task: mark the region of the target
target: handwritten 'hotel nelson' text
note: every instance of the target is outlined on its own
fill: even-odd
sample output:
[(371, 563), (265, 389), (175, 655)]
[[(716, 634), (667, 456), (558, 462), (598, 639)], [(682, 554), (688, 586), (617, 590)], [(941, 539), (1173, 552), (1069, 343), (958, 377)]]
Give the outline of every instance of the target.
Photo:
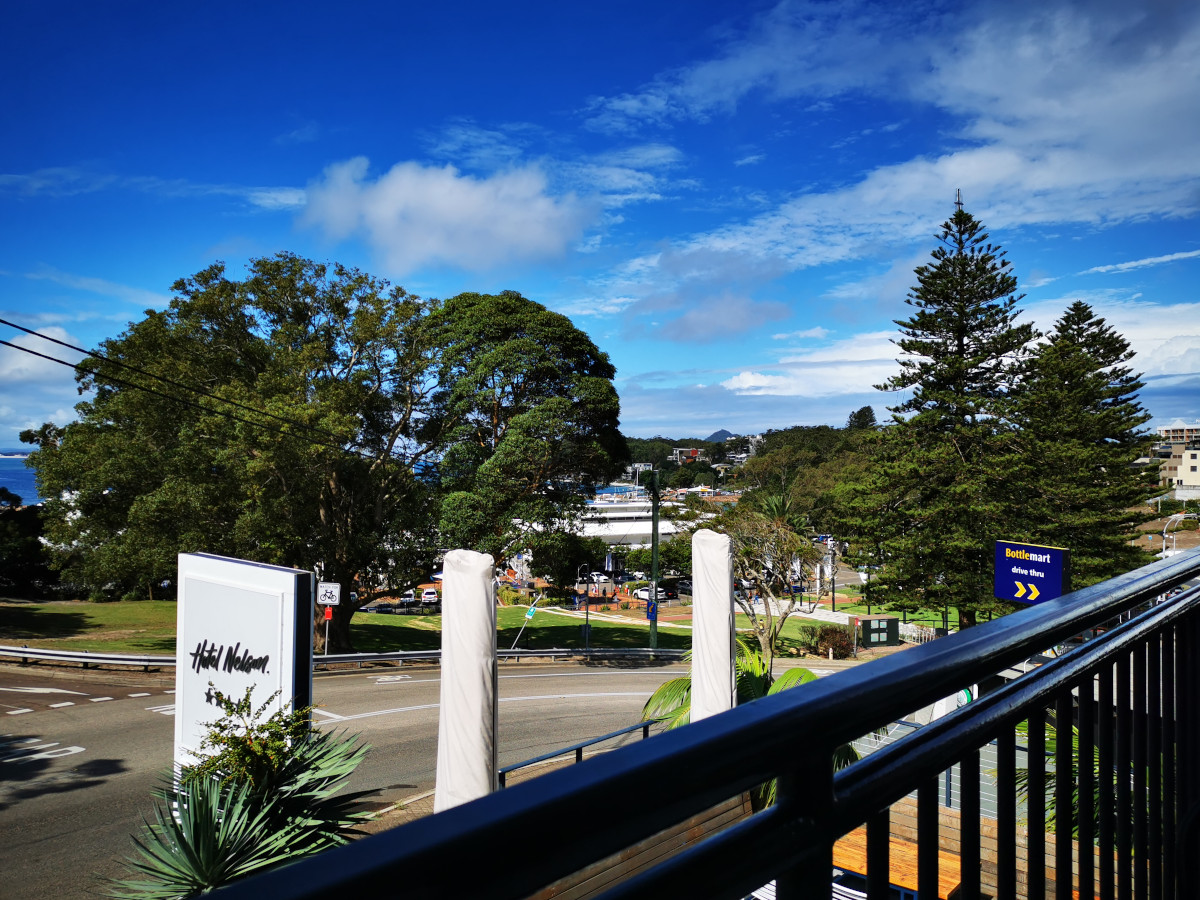
[(256, 671), (268, 673), (269, 655), (253, 656), (248, 649), (242, 650), (240, 642), (228, 647), (203, 640), (190, 655), (192, 669), (197, 673), (203, 670), (218, 669), (227, 672), (235, 672), (250, 673)]

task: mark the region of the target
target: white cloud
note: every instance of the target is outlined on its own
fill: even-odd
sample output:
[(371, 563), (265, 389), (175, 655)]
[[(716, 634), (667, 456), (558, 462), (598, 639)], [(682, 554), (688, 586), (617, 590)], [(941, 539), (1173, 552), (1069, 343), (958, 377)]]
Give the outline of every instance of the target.
[[(881, 331), (864, 333), (833, 342), (826, 347), (784, 356), (777, 365), (744, 370), (721, 382), (722, 386), (739, 395), (767, 395), (809, 397), (828, 397), (866, 394), (897, 372), (896, 357), (899, 351), (891, 341), (898, 336), (895, 332)], [(879, 393), (880, 402), (888, 402), (887, 394)]]
[(808, 329), (784, 333), (779, 333), (772, 335), (772, 340), (819, 339), (823, 339), (829, 335), (829, 330), (819, 326)]
[(1086, 270), (1080, 274), (1119, 272), (1159, 265), (1182, 260), (1200, 257), (1200, 250), (1195, 250), (1139, 259), (1115, 264), (1097, 266)]
[[(4, 385), (5, 408), (0, 414), (0, 446), (13, 447), (18, 445), (17, 436), (23, 429), (36, 428), (48, 420), (64, 425), (76, 417), (71, 407), (79, 400), (72, 368), (8, 346), (0, 346), (0, 384)], [(3, 338), (12, 344), (74, 363), (83, 356), (33, 336), (23, 335)], [(79, 345), (80, 341), (66, 330), (56, 327), (44, 327), (41, 332), (65, 342)]]
[(734, 162), (735, 167), (740, 167), (748, 165), (753, 165), (763, 161), (766, 157), (765, 154), (757, 153), (740, 158)]
[(117, 299), (144, 307), (163, 307), (169, 303), (169, 296), (142, 288), (116, 283), (101, 278), (77, 275), (47, 267), (24, 274), (30, 280), (46, 280), (67, 287)]
[(548, 259), (561, 256), (597, 215), (595, 208), (571, 194), (551, 196), (543, 172), (537, 167), (510, 169), (482, 179), (463, 175), (453, 166), (427, 167), (415, 162), (400, 163), (374, 179), (368, 173), (368, 159), (359, 157), (329, 166), (320, 179), (308, 185), (308, 201), (301, 221), (320, 228), (334, 241), (363, 235), (393, 274), (406, 274), (424, 265), (446, 265), (481, 271), (510, 261)]
[(67, 197), (107, 190), (125, 190), (146, 193), (173, 199), (216, 196), (230, 197), (265, 210), (294, 209), (304, 204), (304, 192), (299, 188), (199, 183), (153, 176), (124, 176), (97, 172), (81, 167), (54, 167), (27, 173), (0, 173), (0, 191), (9, 191), (27, 196)]

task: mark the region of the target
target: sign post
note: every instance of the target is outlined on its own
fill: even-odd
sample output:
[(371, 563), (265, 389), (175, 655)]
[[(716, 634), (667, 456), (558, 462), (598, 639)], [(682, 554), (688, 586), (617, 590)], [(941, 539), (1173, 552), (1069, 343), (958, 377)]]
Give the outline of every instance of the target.
[(994, 597), (1027, 604), (1034, 604), (1051, 600), (1071, 591), (1070, 550), (1061, 548), (996, 540), (994, 564)]
[(325, 607), (325, 632), (324, 655), (328, 655), (328, 646), (329, 624), (332, 618), (332, 607), (340, 604), (341, 584), (335, 583), (319, 582), (317, 593), (317, 604)]

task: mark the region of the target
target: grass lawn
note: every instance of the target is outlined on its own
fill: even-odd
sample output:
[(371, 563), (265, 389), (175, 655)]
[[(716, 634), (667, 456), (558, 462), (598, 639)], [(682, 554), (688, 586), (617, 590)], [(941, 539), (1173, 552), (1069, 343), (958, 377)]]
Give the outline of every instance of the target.
[(33, 603), (0, 602), (0, 644), (55, 649), (121, 653), (174, 654), (177, 606), (173, 601), (140, 601), (105, 603), (68, 602)]
[[(164, 601), (101, 603), (68, 602), (30, 603), (0, 601), (0, 644), (99, 652), (169, 654), (175, 653), (176, 603)], [(441, 616), (422, 616), (356, 613), (350, 626), (356, 649), (360, 652), (439, 649)], [(580, 622), (540, 609), (521, 634), (520, 649), (580, 648), (584, 646)], [(629, 624), (602, 622), (592, 619), (591, 645), (596, 648), (648, 647), (648, 626), (644, 619), (631, 618)], [(525, 607), (499, 608), (497, 647), (510, 649), (525, 618)], [(691, 642), (691, 631), (659, 626), (659, 647), (666, 649), (687, 649)]]

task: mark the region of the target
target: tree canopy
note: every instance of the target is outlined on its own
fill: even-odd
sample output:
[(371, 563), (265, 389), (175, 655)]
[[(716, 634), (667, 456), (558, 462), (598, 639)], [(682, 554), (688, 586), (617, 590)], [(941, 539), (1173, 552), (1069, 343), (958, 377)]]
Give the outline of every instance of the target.
[[(117, 338), (106, 341), (80, 366), (80, 390), (95, 392), (77, 407), (79, 419), (63, 429), (50, 423), (21, 437), (39, 448), (31, 455), (46, 502), (46, 533), (62, 576), (97, 599), (140, 598), (171, 590), (178, 552), (205, 551), (305, 569), (358, 592), (358, 607), (385, 591), (403, 589), (429, 578), (438, 546), (453, 546), (435, 532), (440, 519), (481, 537), (496, 531), (493, 515), (549, 516), (584, 484), (607, 476), (621, 456), (612, 366), (567, 320), (511, 292), (494, 299), (467, 294), (443, 304), (422, 299), (357, 270), (281, 254), (251, 262), (246, 280), (231, 280), (220, 262), (173, 285), (175, 295), (166, 311), (149, 311)], [(348, 647), (353, 603), (336, 607), (330, 635), (335, 647)], [(459, 507), (478, 514), (478, 520), (454, 518)]]
[(1077, 587), (1127, 570), (1145, 559), (1140, 550), (1129, 546), (1132, 525), (1144, 518), (1128, 508), (1145, 498), (1145, 477), (1131, 465), (1145, 447), (1145, 435), (1137, 430), (1148, 419), (1135, 398), (1140, 382), (1125, 365), (1131, 357), (1127, 344), (1081, 303), (1074, 304), (1044, 344), (1032, 325), (1020, 323), (1016, 280), (1002, 250), (991, 244), (980, 223), (960, 208), (944, 225), (930, 263), (916, 268), (917, 282), (906, 301), (915, 312), (899, 325), (900, 373), (879, 387), (909, 395), (892, 408), (892, 424), (868, 435), (869, 465), (836, 487), (834, 517), (857, 562), (877, 568), (871, 595), (894, 610), (958, 608), (962, 625), (972, 625), (978, 612), (1008, 611), (1012, 606), (993, 597), (994, 541), (1008, 540), (1064, 546), (1078, 556)]
[(441, 476), (446, 495), (441, 508), (441, 532), (448, 545), (483, 550), (499, 557), (531, 531), (553, 530), (582, 505), (597, 483), (607, 483), (628, 465), (628, 449), (618, 428), (619, 399), (611, 381), (616, 372), (608, 358), (568, 319), (510, 290), (497, 295), (460, 294), (435, 311), (430, 323), (440, 354), (438, 372), (440, 388), (433, 398), (438, 416), (446, 423), (449, 445), (441, 461)]

